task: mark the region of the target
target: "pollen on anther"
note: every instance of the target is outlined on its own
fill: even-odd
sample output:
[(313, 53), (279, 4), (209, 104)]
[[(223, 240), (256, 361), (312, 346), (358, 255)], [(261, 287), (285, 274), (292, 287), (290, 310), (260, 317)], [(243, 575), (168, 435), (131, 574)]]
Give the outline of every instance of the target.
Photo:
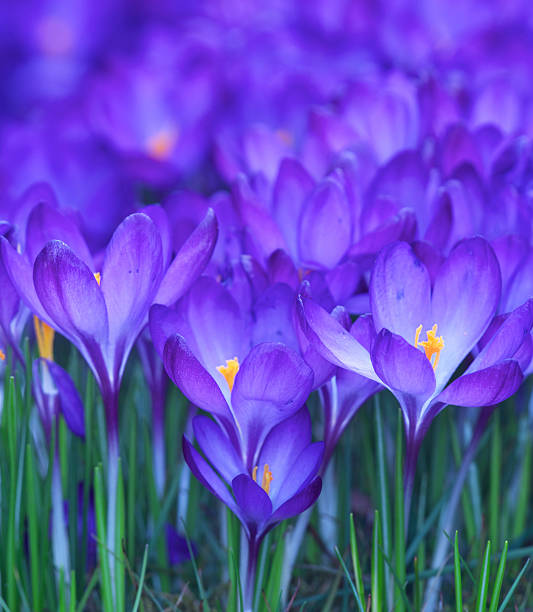
[(230, 391), (232, 391), (234, 383), (235, 377), (239, 369), (239, 362), (237, 356), (232, 359), (226, 360), (226, 365), (221, 365), (216, 368), (224, 377), (228, 385)]

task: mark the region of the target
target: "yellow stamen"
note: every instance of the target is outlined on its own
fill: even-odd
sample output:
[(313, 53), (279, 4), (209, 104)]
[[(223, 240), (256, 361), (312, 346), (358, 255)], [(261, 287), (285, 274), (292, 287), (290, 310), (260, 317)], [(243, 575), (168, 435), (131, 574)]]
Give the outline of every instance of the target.
[[(269, 468), (269, 464), (265, 464), (264, 467), (262, 482), (261, 486), (266, 493), (269, 494), (270, 490), (271, 481), (274, 479), (272, 473)], [(252, 473), (253, 482), (257, 482), (257, 476), (258, 466), (255, 466)]]
[(99, 286), (100, 286), (101, 282), (101, 274), (100, 272), (96, 272), (95, 274), (94, 272), (94, 276)]
[[(432, 328), (426, 332), (427, 336), (427, 341), (419, 341), (419, 337), (422, 330), (422, 324), (417, 327), (415, 334), (415, 346), (417, 349), (419, 345), (423, 347), (427, 358), (432, 364), (433, 369), (435, 370), (438, 364), (441, 350), (444, 348), (444, 342), (442, 336), (436, 336), (437, 330), (437, 324), (435, 323)], [(435, 355), (435, 360), (431, 362), (432, 355)]]
[(167, 160), (175, 146), (177, 139), (177, 134), (176, 130), (170, 129), (161, 129), (147, 140), (147, 149), (151, 156), (159, 160)]
[(4, 361), (6, 357), (4, 352), (0, 349), (0, 360)]
[(233, 389), (234, 381), (236, 375), (239, 369), (239, 365), (238, 358), (234, 357), (235, 358), (226, 361), (226, 366), (222, 365), (217, 367), (217, 369), (224, 377), (228, 385), (230, 391)]
[(275, 133), (279, 140), (281, 140), (284, 144), (288, 146), (292, 146), (294, 142), (294, 140), (292, 134), (287, 130), (282, 129), (278, 129)]
[(34, 326), (38, 347), (40, 357), (53, 361), (53, 345), (55, 332), (54, 329), (49, 326), (34, 315), (33, 318)]

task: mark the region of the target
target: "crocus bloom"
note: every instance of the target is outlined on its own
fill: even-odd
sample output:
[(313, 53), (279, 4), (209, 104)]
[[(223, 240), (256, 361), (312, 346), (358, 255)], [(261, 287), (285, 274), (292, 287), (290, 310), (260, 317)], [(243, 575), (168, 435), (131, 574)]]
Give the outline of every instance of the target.
[[(147, 321), (148, 310), (155, 298), (162, 303), (173, 303), (201, 271), (209, 259), (216, 237), (216, 220), (210, 210), (198, 229), (189, 239), (165, 271), (165, 254), (158, 228), (148, 215), (137, 213), (126, 218), (115, 231), (105, 253), (102, 268), (96, 270), (88, 249), (79, 233), (70, 232), (81, 258), (70, 246), (59, 240), (48, 241), (36, 256), (33, 266), (31, 259), (18, 253), (3, 239), (2, 244), (4, 263), (12, 281), (21, 296), (37, 316), (66, 337), (78, 348), (91, 368), (100, 388), (106, 411), (109, 462), (108, 495), (108, 548), (114, 551), (114, 538), (116, 487), (118, 472), (118, 396), (125, 365), (134, 342)], [(37, 207), (33, 218), (38, 219), (47, 216), (59, 219), (50, 208)], [(26, 235), (41, 237), (41, 227), (30, 218)], [(30, 237), (25, 246), (29, 252), (34, 245)]]
[(256, 564), (260, 544), (266, 533), (281, 521), (301, 513), (314, 503), (321, 491), (321, 479), (317, 475), (322, 461), (323, 443), (311, 443), (311, 421), (305, 407), (270, 430), (264, 441), (254, 448), (251, 463), (242, 453), (242, 447), (232, 439), (238, 431), (226, 431), (206, 416), (196, 416), (193, 422), (195, 436), (205, 457), (200, 454), (184, 436), (183, 449), (186, 461), (198, 480), (236, 514), (244, 527), (248, 540), (248, 564), (245, 583), (245, 610), (251, 610)]
[[(396, 395), (402, 409), (407, 439), (406, 482), (408, 499), (412, 488), (417, 453), (423, 437), (434, 417), (448, 404), (467, 406), (483, 406), (499, 403), (516, 391), (523, 377), (517, 357), (531, 324), (531, 304), (527, 304), (514, 315), (507, 328), (502, 327), (472, 362), (464, 374), (446, 386), (458, 367), (476, 345), (487, 329), (496, 311), (500, 296), (500, 273), (496, 257), (487, 242), (479, 237), (459, 242), (437, 271), (433, 283), (426, 266), (406, 243), (396, 243), (382, 250), (377, 259), (370, 283), (370, 296), (372, 316), (356, 320), (350, 334), (321, 307), (306, 298), (302, 298), (302, 314), (307, 324), (308, 335), (320, 352), (337, 365), (381, 383)], [(506, 329), (513, 329), (512, 338), (506, 337)]]

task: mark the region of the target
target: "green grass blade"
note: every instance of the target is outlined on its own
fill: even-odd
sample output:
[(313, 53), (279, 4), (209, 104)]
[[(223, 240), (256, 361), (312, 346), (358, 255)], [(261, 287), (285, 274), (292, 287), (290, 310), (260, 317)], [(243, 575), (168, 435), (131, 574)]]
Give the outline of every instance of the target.
[(132, 612), (137, 612), (140, 604), (141, 598), (144, 582), (147, 563), (148, 553), (149, 546), (146, 543), (145, 547), (141, 569), (141, 573), (139, 579), (139, 583), (134, 603), (132, 610)]
[(526, 525), (527, 516), (530, 505), (529, 504), (531, 488), (532, 468), (532, 458), (533, 440), (529, 436), (525, 444), (525, 448), (522, 461), (520, 483), (518, 490), (518, 498), (516, 501), (512, 535), (516, 537), (522, 535)]
[(524, 565), (522, 569), (514, 581), (505, 598), (500, 607), (498, 608), (498, 612), (504, 612), (505, 609), (510, 602), (517, 587), (522, 577), (525, 573), (528, 568), (532, 558), (529, 558)]
[(454, 541), (454, 578), (455, 590), (456, 608), (456, 612), (462, 612), (463, 608), (462, 599), (462, 593), (461, 570), (460, 557), (458, 543), (458, 531), (456, 531)]
[(94, 470), (94, 485), (95, 509), (98, 543), (97, 541), (98, 555), (101, 571), (101, 587), (103, 608), (104, 612), (114, 612), (112, 589), (109, 562), (109, 557), (106, 546), (106, 513), (104, 497), (104, 490), (102, 474), (102, 465), (97, 465)]
[(36, 468), (34, 456), (30, 443), (26, 444), (26, 497), (28, 524), (28, 544), (30, 556), (29, 560), (33, 609), (38, 610), (42, 609), (41, 584), (40, 549), (39, 523), (40, 495), (38, 488), (39, 485), (36, 476)]
[(384, 582), (383, 577), (384, 571), (383, 567), (382, 548), (381, 529), (379, 511), (375, 509), (374, 518), (374, 524), (372, 538), (371, 580), (371, 590), (372, 612), (381, 612), (384, 604)]
[(488, 539), (485, 551), (481, 568), (478, 587), (478, 591), (475, 608), (476, 612), (484, 612), (486, 609), (486, 604), (488, 593), (490, 573), (490, 557), (491, 541)]
[(496, 612), (500, 595), (502, 585), (505, 571), (508, 549), (508, 541), (506, 540), (504, 544), (504, 548), (502, 553), (498, 567), (490, 602), (489, 612)]
[(353, 568), (355, 584), (361, 602), (365, 601), (364, 586), (362, 572), (359, 556), (357, 542), (353, 513), (350, 513), (350, 549)]
[[(271, 564), (266, 563), (270, 568), (268, 579), (265, 591), (265, 598), (267, 603), (271, 609), (275, 609), (280, 599), (281, 576), (282, 574), (285, 546), (285, 540), (283, 528), (278, 528), (277, 540), (273, 559)], [(266, 543), (264, 542), (262, 547), (266, 548)]]
[(348, 570), (340, 552), (337, 546), (335, 546), (335, 552), (344, 572), (345, 576), (348, 581), (350, 587), (355, 599), (359, 612), (364, 612), (364, 610), (361, 599), (359, 595), (358, 591), (351, 578), (349, 570)]

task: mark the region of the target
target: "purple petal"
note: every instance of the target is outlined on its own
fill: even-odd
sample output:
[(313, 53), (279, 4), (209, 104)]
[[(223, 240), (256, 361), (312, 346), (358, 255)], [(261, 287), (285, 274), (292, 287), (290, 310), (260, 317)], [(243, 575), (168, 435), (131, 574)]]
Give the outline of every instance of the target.
[(322, 482), (320, 477), (318, 477), (313, 481), (307, 487), (298, 493), (275, 510), (270, 519), (270, 523), (276, 523), (299, 514), (303, 512), (313, 504), (319, 496), (322, 488)]
[(86, 243), (73, 216), (58, 210), (50, 205), (43, 202), (36, 205), (30, 213), (26, 230), (26, 251), (32, 263), (48, 241), (56, 239), (66, 243), (80, 259), (86, 263), (89, 268), (93, 268), (93, 260)]
[(508, 315), (497, 330), (493, 334), (491, 338), (474, 360), (467, 372), (469, 373), (486, 368), (506, 359), (513, 358), (515, 354), (525, 339), (530, 337), (531, 328), (533, 325), (533, 299), (528, 301)]
[(428, 397), (435, 391), (435, 375), (430, 362), (424, 354), (400, 336), (392, 333), (383, 328), (375, 339), (372, 349), (372, 361), (375, 371), (386, 386), (393, 390), (423, 398)]
[(455, 246), (447, 260), (442, 264), (435, 282), (432, 298), (433, 320), (429, 324), (438, 323), (438, 334), (443, 337), (444, 343), (436, 373), (438, 387), (442, 388), (464, 358), (472, 349), (481, 337), (495, 313), (499, 301), (501, 284), (498, 262), (489, 244), (483, 238), (473, 238), (462, 241)]
[(194, 475), (200, 482), (205, 487), (226, 505), (236, 514), (240, 514), (239, 510), (229, 491), (220, 478), (214, 471), (200, 454), (184, 436), (183, 439), (183, 452), (185, 460)]
[(155, 304), (150, 308), (149, 315), (149, 322), (150, 334), (155, 348), (162, 360), (165, 344), (168, 338), (179, 331), (181, 322), (181, 317), (177, 311), (171, 308), (159, 304)]
[[(162, 269), (162, 250), (161, 241), (154, 223), (147, 215), (136, 213), (127, 217), (116, 229), (107, 247), (101, 277), (101, 287), (108, 311), (110, 338), (110, 345), (115, 344), (121, 339), (131, 346), (145, 321), (161, 279)], [(125, 353), (130, 349), (126, 348)]]
[(75, 386), (69, 374), (60, 366), (53, 361), (45, 360), (59, 394), (61, 411), (70, 430), (75, 434), (83, 438), (85, 437), (84, 406), (78, 391)]
[(172, 251), (171, 229), (168, 215), (166, 210), (156, 203), (155, 205), (150, 205), (142, 208), (141, 212), (151, 218), (156, 227), (161, 239), (163, 258), (163, 265), (166, 270), (169, 263)]
[(373, 379), (377, 379), (372, 366), (369, 354), (341, 324), (337, 321), (320, 306), (308, 298), (301, 297), (299, 302), (300, 306), (299, 313), (301, 317), (302, 326), (311, 343), (324, 358), (341, 367), (352, 370), (362, 375)]
[(252, 334), (252, 344), (255, 345), (264, 342), (281, 342), (292, 349), (298, 351), (299, 347), (292, 320), (295, 297), (295, 292), (287, 285), (278, 283), (267, 289), (256, 302), (255, 309), (255, 319)]
[(213, 420), (206, 416), (197, 416), (193, 420), (194, 435), (201, 449), (208, 460), (229, 484), (237, 475), (242, 473), (245, 469), (244, 465), (235, 448), (226, 434)]
[(407, 243), (396, 243), (382, 250), (377, 258), (371, 279), (369, 292), (372, 311), (376, 332), (384, 328), (400, 336), (409, 341), (414, 341), (416, 329), (421, 323), (426, 327), (429, 323), (431, 285), (429, 275), (427, 270)]
[(437, 396), (436, 401), (467, 407), (495, 405), (510, 397), (519, 387), (523, 379), (523, 375), (517, 362), (513, 360), (507, 360), (496, 365), (460, 377), (454, 381)]
[(345, 194), (338, 183), (334, 180), (328, 178), (319, 184), (309, 198), (302, 212), (300, 223), (299, 250), (301, 262), (306, 265), (331, 268), (338, 264), (351, 245), (352, 223), (350, 208)]
[(190, 350), (184, 338), (176, 334), (167, 340), (163, 353), (163, 359), (168, 375), (188, 399), (201, 409), (226, 418), (229, 418), (229, 408), (219, 387), (215, 381), (208, 373)]
[[(177, 565), (189, 560), (191, 558), (188, 544), (186, 538), (181, 536), (169, 523), (165, 527), (166, 539), (169, 563), (172, 565)], [(191, 542), (191, 548), (194, 556), (196, 555), (195, 546)]]
[(45, 246), (36, 259), (33, 272), (33, 279), (37, 295), (48, 314), (45, 320), (51, 320), (66, 335), (72, 338), (90, 339), (104, 347), (108, 338), (108, 318), (103, 295), (93, 274), (84, 262), (77, 257), (67, 245), (59, 241), (51, 241)]
[(298, 274), (292, 259), (284, 250), (276, 250), (269, 258), (267, 264), (268, 271), (271, 283), (284, 283), (294, 289), (297, 289), (299, 282)]
[(5, 238), (0, 237), (0, 243), (2, 251), (2, 261), (8, 276), (13, 286), (21, 298), (27, 305), (33, 313), (48, 324), (52, 323), (49, 315), (44, 309), (35, 290), (33, 279), (33, 269), (28, 260), (14, 249)]
[(258, 526), (265, 522), (272, 514), (272, 503), (267, 493), (247, 474), (241, 474), (232, 480), (232, 487), (236, 502), (246, 523), (248, 524), (250, 531), (252, 531), (254, 526)]
[(209, 209), (202, 221), (179, 250), (167, 271), (162, 281), (154, 302), (167, 305), (175, 303), (189, 288), (204, 270), (210, 259), (216, 244), (218, 233), (218, 225), (216, 217), (212, 209)]
[(314, 187), (314, 181), (301, 163), (296, 160), (285, 158), (280, 164), (279, 170), (273, 192), (273, 213), (286, 241), (289, 252), (296, 261), (298, 258), (298, 238), (297, 229), (302, 207), (308, 195)]
[(290, 457), (288, 464), (280, 469), (274, 464), (270, 466), (274, 479), (278, 478), (278, 482), (272, 481), (271, 490), (270, 494), (275, 506), (279, 506), (292, 497), (301, 490), (305, 488), (317, 475), (321, 466), (324, 454), (324, 442), (316, 442), (305, 447), (299, 455)]
[(313, 376), (312, 371), (298, 354), (281, 344), (264, 343), (253, 348), (242, 364), (236, 376), (231, 398), (234, 413), (247, 445), (246, 453), (247, 461), (251, 460), (251, 453), (264, 439), (269, 430), (278, 423), (296, 412), (305, 402), (312, 388)]
[(267, 436), (257, 459), (258, 473), (261, 474), (264, 466), (267, 463), (274, 477), (271, 484), (270, 497), (275, 500), (289, 468), (303, 451), (311, 442), (311, 420), (307, 409), (305, 406), (296, 413), (273, 428)]
[(187, 327), (178, 328), (178, 332), (186, 337), (190, 346), (210, 374), (219, 384), (224, 391), (227, 387), (227, 382), (217, 368), (226, 364), (226, 360), (237, 357), (241, 362), (248, 351), (249, 345), (248, 329), (238, 304), (226, 288), (210, 277), (201, 277), (193, 286), (188, 294), (179, 305), (179, 310)]
[(507, 295), (503, 296), (502, 310), (505, 312), (513, 309), (522, 304), (533, 295), (533, 250), (530, 249), (527, 254), (516, 268), (508, 284)]

